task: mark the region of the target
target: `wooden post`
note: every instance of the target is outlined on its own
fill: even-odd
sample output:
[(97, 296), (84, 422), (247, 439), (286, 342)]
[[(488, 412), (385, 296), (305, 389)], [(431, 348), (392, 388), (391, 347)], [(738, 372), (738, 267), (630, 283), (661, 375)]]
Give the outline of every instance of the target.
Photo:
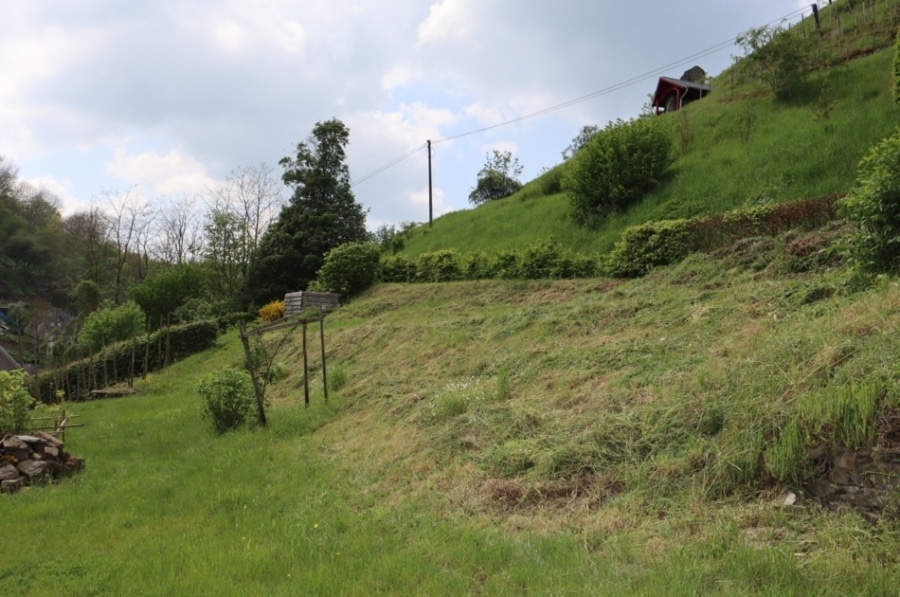
[(249, 342), (244, 323), (242, 320), (239, 324), (239, 331), (247, 362), (247, 367), (250, 374), (258, 409), (258, 420), (261, 426), (267, 427), (267, 421), (265, 413), (264, 394), (256, 374), (256, 369), (249, 346)]
[(820, 30), (820, 16), (818, 7), (816, 3), (814, 3), (811, 5), (815, 23), (815, 27), (817, 31)]
[(134, 383), (134, 379), (136, 358), (136, 333), (133, 332), (132, 337), (131, 363), (128, 381), (128, 387), (132, 388)]
[(171, 356), (171, 330), (170, 332), (171, 325), (170, 314), (166, 316), (166, 330), (165, 363), (166, 368), (171, 364), (170, 360)]
[(325, 403), (328, 399), (328, 390), (326, 364), (325, 346), (324, 329), (324, 311), (320, 308), (319, 316), (320, 332), (321, 357), (322, 363), (323, 386)]
[(161, 370), (163, 367), (162, 359), (163, 355), (163, 346), (162, 342), (163, 332), (163, 316), (160, 314), (158, 331), (157, 352), (157, 371)]
[(432, 185), (432, 147), (431, 140), (427, 140), (428, 166), (428, 178), (429, 200), (429, 227), (433, 227), (433, 208)]
[(307, 341), (307, 324), (304, 320), (302, 324), (303, 364), (304, 374), (304, 392), (305, 406), (308, 407), (310, 402), (309, 392), (308, 371)]

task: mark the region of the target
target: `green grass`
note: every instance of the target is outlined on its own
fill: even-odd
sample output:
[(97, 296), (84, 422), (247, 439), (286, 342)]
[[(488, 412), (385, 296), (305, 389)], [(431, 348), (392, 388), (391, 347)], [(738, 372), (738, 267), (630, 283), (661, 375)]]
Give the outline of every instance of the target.
[[(780, 507), (779, 495), (801, 481), (786, 474), (774, 482), (756, 468), (764, 461), (776, 472), (808, 448), (804, 435), (783, 432), (791, 418), (827, 422), (836, 444), (869, 445), (872, 410), (896, 403), (900, 320), (900, 286), (894, 282), (860, 295), (842, 292), (842, 270), (793, 274), (784, 267), (791, 234), (778, 241), (756, 239), (715, 256), (697, 256), (636, 281), (491, 282), (379, 286), (326, 319), (326, 341), (332, 373), (343, 379), (323, 403), (315, 337), (311, 340), (312, 405), (303, 407), (299, 333), (278, 356), (289, 372), (271, 387), (270, 427), (215, 436), (202, 420), (194, 386), (205, 372), (240, 362), (242, 352), (234, 332), (216, 348), (152, 377), (138, 396), (73, 405), (85, 427), (68, 431), (68, 449), (87, 459), (87, 469), (70, 479), (0, 500), (4, 541), (0, 550), (0, 593), (22, 595), (65, 594), (565, 594), (889, 594), (900, 580), (899, 527), (889, 521), (873, 527), (854, 514), (832, 515), (806, 496), (793, 508)], [(874, 406), (847, 401), (862, 391)]]

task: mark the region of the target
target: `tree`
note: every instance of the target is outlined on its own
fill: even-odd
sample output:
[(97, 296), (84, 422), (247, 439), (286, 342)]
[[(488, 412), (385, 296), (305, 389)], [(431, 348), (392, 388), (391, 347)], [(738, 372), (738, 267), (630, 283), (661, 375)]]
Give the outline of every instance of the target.
[(129, 339), (140, 333), (144, 328), (146, 320), (145, 315), (138, 305), (131, 300), (115, 307), (107, 301), (87, 317), (81, 330), (78, 335), (78, 342), (87, 349), (95, 352), (112, 343)]
[(108, 239), (111, 235), (109, 228), (109, 218), (97, 207), (92, 207), (85, 211), (76, 213), (68, 217), (63, 224), (67, 242), (66, 251), (74, 261), (74, 269), (80, 273), (80, 279), (75, 283), (73, 292), (79, 297), (75, 301), (80, 303), (79, 308), (91, 311), (98, 306), (102, 291), (111, 280), (114, 250), (112, 245)]
[(232, 170), (224, 185), (210, 192), (212, 206), (205, 228), (204, 260), (214, 276), (212, 289), (216, 299), (237, 306), (246, 283), (252, 256), (283, 202), (272, 168), (264, 163), (254, 167), (243, 167)]
[(204, 261), (211, 274), (211, 290), (215, 300), (236, 304), (245, 283), (252, 250), (250, 246), (246, 223), (235, 213), (228, 211), (215, 209), (208, 215), (205, 228)]
[(662, 174), (674, 159), (674, 148), (672, 138), (663, 119), (640, 119), (625, 121), (619, 119), (597, 133), (572, 159), (564, 178), (563, 184), (578, 220), (588, 225), (597, 225), (613, 211), (625, 209), (640, 199), (657, 184)]
[(756, 67), (758, 76), (770, 87), (777, 98), (786, 100), (805, 81), (808, 71), (808, 42), (803, 38), (779, 27), (766, 26), (758, 28), (753, 28), (737, 37), (736, 42), (748, 55), (748, 63)]
[(167, 267), (150, 275), (138, 285), (130, 287), (129, 292), (130, 296), (150, 319), (152, 325), (157, 326), (161, 320), (171, 319), (171, 315), (190, 299), (201, 298), (205, 292), (204, 273), (199, 264), (183, 264), (175, 266)]
[(469, 193), (469, 201), (476, 205), (508, 196), (520, 189), (522, 185), (518, 178), (521, 174), (523, 169), (517, 158), (514, 159), (509, 151), (502, 152), (496, 149), (490, 154), (486, 154), (486, 162), (478, 174), (476, 187)]
[(16, 170), (0, 161), (0, 289), (20, 295), (41, 295), (57, 302), (69, 292), (69, 268), (65, 267), (64, 239), (62, 221), (58, 209), (58, 200), (53, 196), (18, 180)]
[(310, 137), (297, 145), (296, 157), (284, 157), (279, 163), (284, 169), (282, 180), (293, 189), (293, 194), (288, 204), (282, 208), (277, 219), (262, 237), (249, 269), (247, 295), (251, 303), (258, 306), (292, 291), (305, 290), (323, 264), (325, 253), (342, 244), (366, 240), (365, 211), (356, 201), (350, 186), (349, 170), (345, 162), (345, 148), (349, 141), (349, 130), (339, 119), (316, 123)]
[(277, 215), (283, 204), (283, 198), (279, 189), (277, 179), (273, 176), (274, 170), (270, 165), (263, 163), (257, 166), (234, 168), (222, 186), (212, 191), (213, 209), (219, 211), (228, 211), (234, 213), (244, 224), (247, 245), (251, 251), (256, 249), (263, 235)]
[[(564, 160), (567, 160), (574, 156), (579, 150), (587, 144), (600, 129), (598, 125), (584, 125), (576, 136), (572, 140), (569, 146), (561, 153)], [(652, 103), (652, 94), (651, 96), (651, 105)]]
[(115, 251), (115, 279), (113, 293), (114, 304), (120, 304), (125, 300), (126, 277), (126, 265), (136, 256), (140, 262), (148, 229), (153, 217), (149, 207), (143, 200), (137, 187), (132, 187), (127, 192), (104, 191), (105, 198), (111, 210), (108, 229)]
[(160, 208), (157, 220), (154, 253), (156, 259), (170, 265), (178, 265), (194, 261), (201, 251), (202, 244), (200, 219), (196, 209), (196, 198), (183, 198), (166, 199), (164, 206)]

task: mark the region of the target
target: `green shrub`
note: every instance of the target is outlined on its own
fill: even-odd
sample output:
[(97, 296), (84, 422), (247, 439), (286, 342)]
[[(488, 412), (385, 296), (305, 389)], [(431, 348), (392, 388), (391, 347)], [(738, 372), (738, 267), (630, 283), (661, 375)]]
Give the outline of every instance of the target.
[(351, 297), (362, 292), (371, 286), (376, 280), (381, 252), (380, 246), (372, 242), (354, 242), (340, 245), (329, 251), (325, 256), (323, 264), (317, 273), (317, 281), (319, 286), (327, 291), (339, 294), (343, 297)]
[(858, 224), (859, 230), (850, 241), (850, 261), (859, 271), (877, 273), (900, 273), (900, 130), (875, 147), (863, 158), (859, 165), (858, 183), (842, 204), (849, 219)]
[(213, 319), (215, 314), (214, 307), (208, 300), (197, 298), (189, 298), (174, 311), (173, 315), (175, 323), (185, 324), (203, 320), (208, 320)]
[(416, 281), (417, 263), (415, 260), (402, 256), (394, 256), (382, 259), (379, 266), (378, 279), (383, 282), (403, 283)]
[(563, 248), (554, 239), (549, 239), (530, 244), (521, 250), (519, 262), (519, 276), (526, 279), (560, 278), (561, 263), (565, 257)]
[(116, 342), (126, 340), (144, 331), (146, 323), (146, 318), (140, 307), (135, 302), (129, 301), (118, 306), (113, 306), (110, 302), (105, 303), (87, 317), (81, 330), (78, 335), (78, 342), (88, 350), (95, 351)]
[(788, 29), (772, 26), (764, 26), (759, 28), (755, 28), (737, 37), (736, 43), (749, 55), (746, 64), (752, 68), (755, 76), (760, 77), (768, 84), (775, 96), (781, 99), (789, 98), (806, 80), (809, 70), (810, 43), (805, 36), (794, 35)]
[(25, 431), (30, 419), (30, 409), (34, 401), (27, 390), (27, 373), (21, 369), (14, 371), (0, 371), (0, 435), (7, 432), (18, 433)]
[[(767, 235), (773, 235), (793, 229), (812, 229), (823, 225), (834, 218), (837, 195), (779, 204), (757, 206), (716, 214), (688, 219), (654, 221), (626, 229), (612, 251), (603, 257), (603, 269), (608, 275), (620, 277), (637, 277), (645, 274), (655, 267), (677, 263), (693, 252), (714, 250), (744, 238)], [(573, 274), (564, 277), (579, 277)]]
[(491, 266), (491, 259), (489, 255), (483, 251), (475, 251), (463, 255), (461, 259), (461, 268), (464, 279), (469, 280), (474, 280), (489, 279), (493, 277), (493, 272)]
[(197, 386), (197, 391), (202, 401), (201, 411), (203, 416), (212, 426), (217, 433), (224, 433), (242, 426), (253, 414), (255, 406), (255, 400), (251, 378), (247, 372), (230, 368), (226, 368), (203, 377)]
[(589, 142), (575, 154), (568, 165), (563, 185), (578, 220), (589, 225), (598, 225), (612, 212), (624, 209), (635, 203), (658, 184), (661, 176), (674, 159), (674, 146), (672, 136), (663, 119), (644, 118), (630, 121), (619, 120), (608, 124), (606, 128), (592, 136)]
[(637, 277), (645, 274), (655, 267), (679, 262), (693, 250), (691, 228), (688, 220), (666, 220), (655, 222), (650, 222), (626, 229), (612, 251), (605, 258), (605, 269), (609, 275), (619, 277)]
[(501, 250), (492, 259), (489, 266), (493, 278), (506, 279), (515, 279), (520, 277), (519, 260), (520, 256), (518, 252), (510, 250)]
[(463, 278), (460, 255), (456, 250), (449, 249), (420, 254), (417, 265), (417, 272), (416, 276), (417, 280), (425, 282), (443, 282), (459, 280)]

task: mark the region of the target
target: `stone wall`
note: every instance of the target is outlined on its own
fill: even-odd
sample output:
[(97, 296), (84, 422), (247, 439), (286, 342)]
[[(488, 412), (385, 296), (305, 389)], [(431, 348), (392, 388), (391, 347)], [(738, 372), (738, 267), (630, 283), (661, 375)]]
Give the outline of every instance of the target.
[(821, 476), (807, 486), (807, 490), (829, 509), (842, 512), (855, 511), (871, 522), (877, 522), (884, 516), (897, 517), (900, 494), (900, 452), (838, 450), (830, 453), (814, 454)]

